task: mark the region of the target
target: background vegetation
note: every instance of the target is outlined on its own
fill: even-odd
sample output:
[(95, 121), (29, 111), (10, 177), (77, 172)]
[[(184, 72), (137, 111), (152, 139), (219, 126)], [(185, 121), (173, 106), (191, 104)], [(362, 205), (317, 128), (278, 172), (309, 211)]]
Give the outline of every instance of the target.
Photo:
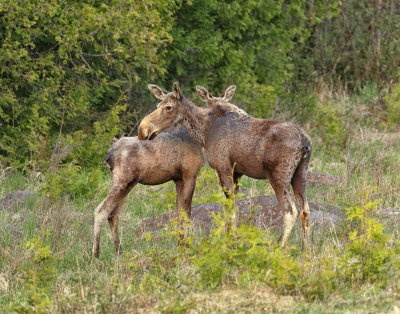
[(364, 95), (372, 93), (368, 110), (373, 115), (379, 114), (382, 121), (399, 122), (396, 114), (398, 91), (396, 85), (400, 54), (399, 4), (395, 1), (318, 1), (299, 1), (295, 0), (263, 1), (182, 0), (170, 1), (155, 0), (137, 1), (49, 1), (31, 0), (23, 2), (14, 0), (0, 2), (0, 129), (1, 135), (0, 152), (2, 165), (25, 170), (45, 171), (61, 163), (70, 162), (83, 167), (96, 168), (101, 164), (107, 145), (97, 146), (98, 142), (106, 143), (123, 134), (135, 134), (137, 123), (143, 115), (153, 109), (154, 103), (146, 88), (147, 83), (156, 83), (168, 89), (175, 80), (180, 81), (186, 95), (193, 96), (195, 84), (201, 84), (218, 94), (229, 84), (236, 84), (238, 88), (235, 102), (251, 114), (266, 118), (272, 116), (293, 119), (300, 123), (322, 124), (320, 114), (335, 115), (330, 106), (319, 108), (318, 95), (321, 90)]
[[(376, 214), (377, 209), (400, 208), (399, 168), (400, 162), (400, 73), (400, 4), (394, 0), (328, 0), (255, 0), (243, 1), (211, 0), (160, 0), (88, 1), (0, 0), (0, 197), (18, 189), (31, 190), (51, 200), (36, 199), (15, 214), (0, 209), (0, 312), (97, 311), (129, 311), (133, 310), (174, 312), (197, 311), (295, 311), (300, 312), (387, 311), (399, 306), (399, 229), (397, 221)], [(193, 88), (200, 83), (217, 95), (231, 83), (239, 86), (233, 102), (257, 117), (296, 121), (312, 136), (314, 147), (311, 169), (344, 177), (338, 186), (309, 188), (308, 195), (312, 201), (342, 205), (348, 218), (342, 225), (313, 233), (313, 248), (308, 252), (300, 253), (300, 229), (293, 232), (290, 249), (282, 251), (275, 248), (276, 233), (245, 226), (236, 233), (221, 234), (226, 217), (218, 217), (216, 230), (209, 235), (195, 234), (193, 242), (185, 249), (177, 250), (173, 231), (137, 238), (134, 231), (143, 218), (158, 215), (175, 206), (173, 184), (154, 187), (138, 186), (131, 193), (121, 216), (122, 240), (127, 253), (120, 259), (115, 256), (109, 231), (104, 227), (101, 260), (90, 260), (92, 212), (109, 190), (110, 180), (105, 168), (104, 157), (115, 136), (136, 135), (137, 122), (156, 104), (145, 86), (152, 82), (169, 90), (174, 80), (180, 82), (185, 94), (197, 101)], [(206, 167), (200, 176), (194, 203), (217, 200), (223, 203), (214, 172)], [(248, 196), (271, 194), (268, 182), (243, 178), (242, 183)], [(9, 224), (16, 225), (20, 232), (12, 233)]]

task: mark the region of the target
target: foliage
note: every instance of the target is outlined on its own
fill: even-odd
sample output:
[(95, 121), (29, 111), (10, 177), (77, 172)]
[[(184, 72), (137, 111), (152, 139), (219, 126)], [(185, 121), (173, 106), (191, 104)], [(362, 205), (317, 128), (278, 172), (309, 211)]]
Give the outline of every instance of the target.
[(19, 304), (11, 304), (10, 309), (19, 313), (28, 313), (32, 312), (41, 313), (46, 313), (50, 310), (51, 304), (51, 300), (50, 295), (53, 281), (55, 278), (56, 273), (55, 266), (55, 258), (53, 257), (51, 249), (43, 243), (43, 239), (36, 234), (32, 239), (26, 241), (24, 245), (29, 259), (23, 264), (19, 270), (23, 274), (25, 286), (27, 298), (27, 303), (23, 302)]
[(323, 145), (326, 145), (328, 147), (344, 146), (346, 138), (346, 131), (344, 127), (343, 118), (341, 114), (338, 111), (334, 102), (329, 100), (324, 103), (319, 103), (317, 111), (315, 121), (314, 119), (315, 126), (314, 131), (319, 138), (322, 139)]
[(237, 228), (232, 222), (232, 218), (236, 213), (232, 200), (219, 200), (224, 206), (224, 212), (213, 216), (216, 227), (209, 235), (193, 245), (190, 252), (191, 258), (199, 273), (200, 279), (198, 283), (202, 288), (215, 288), (223, 284), (232, 285), (247, 286), (252, 282), (263, 282), (274, 288), (281, 293), (287, 293), (294, 294), (300, 292), (309, 299), (323, 299), (333, 291), (344, 283), (359, 284), (371, 283), (375, 285), (385, 287), (390, 275), (398, 269), (396, 254), (400, 254), (397, 248), (391, 245), (382, 225), (375, 219), (370, 217), (372, 211), (376, 210), (380, 200), (368, 201), (374, 191), (366, 189), (362, 193), (361, 205), (351, 207), (346, 210), (347, 219), (351, 224), (351, 230), (343, 254), (336, 250), (329, 251), (332, 256), (341, 256), (335, 259), (324, 257), (312, 260), (306, 253), (302, 257), (302, 263), (296, 256), (296, 251), (282, 250), (276, 247), (275, 242), (267, 232), (250, 225), (242, 224)]
[[(400, 256), (397, 240), (399, 229), (396, 220), (376, 215), (376, 208), (399, 208), (399, 134), (381, 130), (382, 125), (394, 130), (400, 122), (398, 71), (399, 57), (399, 7), (395, 1), (283, 0), (275, 1), (177, 0), (109, 1), (103, 3), (85, 0), (80, 2), (31, 0), (23, 2), (12, 0), (0, 3), (0, 187), (2, 196), (18, 189), (41, 191), (53, 201), (18, 206), (17, 211), (0, 210), (0, 232), (5, 235), (0, 248), (0, 312), (129, 312), (134, 308), (145, 312), (166, 311), (246, 312), (313, 311), (390, 312), (398, 301)], [(193, 92), (195, 84), (202, 84), (218, 95), (229, 83), (238, 85), (236, 102), (254, 116), (284, 119), (293, 118), (309, 127), (315, 146), (312, 168), (344, 177), (344, 182), (336, 186), (310, 186), (307, 190), (309, 198), (319, 203), (352, 204), (346, 211), (348, 217), (343, 227), (315, 228), (312, 233), (313, 249), (302, 253), (292, 247), (283, 250), (276, 247), (276, 234), (244, 224), (237, 227), (232, 223), (236, 210), (231, 201), (222, 198), (215, 172), (209, 168), (203, 169), (198, 179), (195, 197), (195, 203), (217, 201), (224, 205), (225, 211), (214, 217), (216, 227), (209, 235), (195, 231), (183, 247), (177, 247), (177, 241), (189, 221), (183, 217), (173, 221), (169, 230), (139, 236), (134, 232), (144, 218), (159, 215), (175, 206), (174, 184), (152, 188), (137, 186), (126, 199), (120, 225), (120, 236), (125, 250), (122, 258), (116, 256), (108, 228), (103, 228), (102, 254), (99, 260), (90, 259), (91, 226), (94, 203), (100, 203), (110, 184), (103, 159), (114, 137), (130, 130), (133, 123), (152, 108), (145, 84), (156, 83), (168, 89), (174, 80), (180, 80), (186, 94)], [(241, 183), (251, 195), (264, 195), (269, 183), (243, 177)], [(296, 231), (288, 242), (297, 246), (300, 240)], [(287, 298), (292, 302), (287, 308), (277, 301)], [(42, 228), (46, 230), (42, 236), (33, 236)], [(17, 167), (26, 171), (13, 173)]]
[[(237, 99), (240, 103), (245, 104), (249, 113), (265, 117), (270, 113), (282, 92), (284, 84), (288, 82), (293, 73), (295, 65), (291, 56), (296, 48), (307, 40), (311, 27), (317, 23), (335, 9), (338, 1), (330, 1), (325, 10), (319, 10), (323, 1), (318, 1), (307, 3), (299, 1), (265, 1), (261, 0), (241, 1), (228, 1), (222, 0), (216, 1), (202, 0), (200, 1), (183, 1), (176, 15), (175, 25), (171, 31), (173, 40), (169, 47), (168, 60), (168, 84), (177, 79), (189, 87), (198, 84), (207, 86), (210, 90), (218, 94), (230, 84), (235, 84), (240, 86), (237, 92)], [(308, 8), (309, 16), (303, 13)]]
[(48, 173), (45, 178), (45, 181), (41, 187), (43, 194), (52, 200), (56, 200), (64, 196), (68, 196), (73, 199), (86, 198), (91, 198), (94, 196), (99, 194), (104, 196), (105, 190), (105, 186), (100, 188), (103, 181), (104, 173), (102, 169), (100, 168), (85, 169), (73, 164), (67, 164), (67, 165), (59, 167), (57, 173)]
[[(293, 117), (299, 122), (313, 122), (315, 114), (319, 111), (314, 91), (318, 92), (321, 82), (341, 86), (346, 90), (357, 93), (370, 83), (380, 89), (396, 77), (398, 60), (398, 24), (399, 16), (395, 1), (374, 3), (369, 0), (343, 2), (338, 0), (320, 1), (281, 0), (277, 1), (250, 0), (245, 2), (220, 0), (178, 1), (151, 0), (98, 3), (89, 0), (75, 3), (37, 0), (29, 0), (22, 6), (14, 0), (1, 3), (0, 10), (0, 127), (0, 163), (14, 167), (47, 171), (48, 161), (60, 146), (69, 146), (69, 153), (86, 167), (97, 167), (104, 148), (98, 150), (98, 155), (83, 156), (82, 149), (95, 149), (99, 126), (119, 105), (118, 118), (102, 144), (109, 143), (110, 136), (117, 136), (132, 129), (132, 125), (150, 108), (150, 97), (145, 87), (147, 83), (156, 81), (168, 89), (172, 81), (179, 80), (188, 94), (193, 93), (195, 84), (203, 84), (217, 95), (229, 84), (239, 85), (235, 102), (257, 117), (267, 117), (273, 114)], [(388, 100), (388, 121), (396, 123), (398, 109), (390, 95)]]
[(343, 277), (347, 280), (353, 283), (358, 283), (371, 282), (381, 285), (385, 285), (389, 278), (393, 269), (393, 259), (396, 253), (396, 249), (390, 246), (389, 238), (384, 232), (383, 226), (375, 219), (371, 217), (371, 212), (376, 211), (377, 207), (380, 202), (378, 199), (374, 201), (367, 200), (372, 191), (364, 190), (362, 194), (361, 206), (353, 206), (346, 210), (347, 220), (355, 226), (349, 234), (349, 242), (346, 247), (342, 262)]
[(192, 246), (190, 254), (194, 264), (197, 268), (200, 276), (199, 286), (203, 288), (214, 288), (223, 284), (235, 284), (246, 286), (251, 282), (256, 281), (264, 282), (281, 292), (294, 291), (301, 274), (301, 269), (295, 260), (285, 251), (278, 248), (267, 231), (261, 230), (254, 226), (242, 224), (238, 228), (233, 217), (237, 215), (237, 210), (234, 206), (233, 199), (221, 199), (220, 201), (224, 206), (224, 212), (214, 215), (215, 228), (211, 231), (210, 235)]
[[(226, 234), (224, 229), (231, 223), (229, 201), (225, 204), (226, 212), (217, 217), (216, 231), (209, 234), (194, 229), (187, 246), (177, 247), (179, 220), (173, 223), (175, 234), (168, 231), (149, 232), (141, 236), (136, 231), (144, 219), (164, 214), (173, 198), (162, 194), (173, 194), (173, 183), (155, 187), (139, 185), (130, 193), (121, 212), (119, 228), (124, 254), (117, 257), (107, 222), (103, 228), (100, 259), (92, 259), (90, 249), (92, 238), (93, 208), (104, 199), (99, 191), (110, 184), (109, 176), (101, 176), (86, 195), (77, 193), (73, 202), (63, 197), (56, 198), (51, 202), (37, 202), (26, 207), (20, 206), (17, 211), (0, 210), (0, 231), (4, 238), (0, 247), (0, 313), (41, 307), (53, 312), (129, 312), (134, 308), (142, 312), (204, 311), (208, 312), (311, 311), (389, 312), (398, 303), (400, 254), (398, 247), (399, 224), (393, 215), (387, 215), (366, 208), (377, 199), (383, 200), (371, 207), (399, 208), (400, 192), (398, 188), (399, 133), (381, 133), (374, 129), (363, 128), (361, 133), (351, 133), (344, 159), (333, 153), (339, 146), (323, 146), (314, 150), (312, 170), (346, 177), (345, 182), (331, 186), (310, 185), (306, 188), (309, 199), (320, 204), (344, 204), (353, 218), (331, 225), (311, 226), (310, 249), (300, 253), (301, 229), (299, 222), (294, 228), (288, 243), (293, 246), (283, 250), (275, 248), (278, 234), (244, 224)], [(43, 243), (37, 247), (51, 247), (53, 259), (48, 268), (54, 267), (57, 275), (47, 280), (44, 295), (40, 287), (32, 292), (28, 287), (31, 282), (26, 269), (37, 269), (32, 273), (41, 273), (43, 268), (32, 261), (36, 249), (29, 249), (23, 244), (34, 239), (31, 234), (40, 234), (42, 227), (49, 231), (39, 237)], [(14, 190), (36, 190), (43, 180), (40, 175), (23, 176), (5, 169), (0, 175), (2, 197)], [(214, 173), (207, 167), (201, 176), (195, 195), (199, 202), (225, 201)], [(265, 195), (269, 182), (242, 177), (241, 184), (247, 195)], [(362, 128), (358, 124), (344, 124), (344, 128)], [(82, 169), (83, 182), (88, 169)], [(355, 239), (348, 236), (357, 231)], [(159, 198), (166, 201), (160, 205)]]
[(80, 130), (75, 132), (71, 135), (67, 136), (66, 140), (66, 144), (72, 147), (73, 151), (66, 160), (67, 161), (79, 164), (81, 166), (89, 168), (92, 167), (104, 166), (104, 162), (106, 153), (110, 147), (115, 135), (120, 133), (122, 131), (121, 126), (120, 114), (126, 109), (126, 105), (122, 104), (116, 103), (110, 110), (107, 116), (101, 120), (93, 123), (92, 131), (88, 134)]
[(311, 49), (314, 69), (318, 74), (334, 84), (341, 85), (354, 91), (360, 86), (373, 82), (381, 89), (391, 80), (395, 78), (398, 70), (400, 42), (400, 29), (399, 25), (400, 17), (398, 10), (398, 3), (392, 0), (384, 1), (363, 0), (361, 1), (341, 1), (340, 12), (331, 19), (326, 19), (314, 29), (309, 49)]
[(93, 197), (93, 193), (96, 191), (95, 187), (99, 185), (105, 173), (105, 164), (104, 159), (109, 146), (103, 143), (111, 143), (115, 134), (121, 131), (119, 114), (125, 109), (125, 105), (116, 104), (110, 111), (108, 116), (102, 121), (94, 122), (92, 134), (88, 134), (81, 131), (77, 131), (65, 138), (59, 137), (50, 160), (50, 170), (46, 174), (43, 186), (41, 188), (46, 196), (54, 200), (62, 196), (68, 195), (74, 198), (82, 196), (87, 197)]
[[(306, 299), (311, 300), (324, 300), (331, 294), (342, 287), (343, 278), (340, 275), (335, 258), (323, 256), (316, 259), (311, 259), (310, 256), (304, 256), (303, 281), (299, 283), (298, 288)], [(336, 253), (332, 256), (336, 256), (337, 252)]]
[(0, 9), (0, 101), (0, 135), (2, 139), (0, 150), (3, 161), (14, 165), (36, 167), (35, 161), (47, 155), (47, 150), (54, 144), (58, 134), (70, 134), (78, 130), (90, 134), (87, 129), (92, 123), (107, 115), (122, 91), (127, 97), (126, 102), (131, 101), (136, 88), (142, 91), (144, 82), (140, 80), (154, 79), (163, 72), (163, 53), (161, 49), (171, 38), (168, 32), (172, 21), (168, 16), (169, 8), (167, 3), (161, 0), (135, 1), (112, 1), (104, 3), (89, 1), (72, 2), (58, 1), (28, 0), (21, 6), (18, 0), (1, 2)]

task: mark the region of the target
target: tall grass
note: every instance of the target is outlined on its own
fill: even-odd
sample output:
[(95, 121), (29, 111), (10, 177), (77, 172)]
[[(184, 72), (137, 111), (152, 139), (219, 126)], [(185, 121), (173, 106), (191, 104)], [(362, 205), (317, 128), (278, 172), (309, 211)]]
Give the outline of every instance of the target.
[[(398, 242), (400, 232), (398, 216), (379, 215), (367, 204), (375, 204), (377, 209), (400, 208), (400, 135), (370, 121), (364, 121), (359, 115), (364, 113), (345, 110), (354, 99), (330, 99), (320, 106), (334, 106), (325, 122), (323, 114), (309, 128), (315, 142), (310, 170), (344, 177), (343, 182), (333, 186), (314, 186), (307, 189), (308, 198), (314, 202), (335, 204), (352, 209), (355, 217), (327, 229), (313, 229), (312, 249), (301, 253), (301, 228), (299, 223), (292, 232), (288, 248), (282, 251), (275, 249), (276, 234), (246, 226), (224, 242), (222, 233), (205, 234), (197, 231), (193, 234), (194, 241), (188, 247), (178, 248), (176, 239), (167, 231), (157, 234), (136, 235), (135, 231), (144, 218), (155, 217), (175, 207), (174, 183), (157, 186), (136, 186), (128, 196), (120, 218), (120, 232), (124, 255), (120, 257), (116, 256), (109, 228), (105, 225), (102, 234), (100, 259), (91, 259), (93, 211), (112, 185), (108, 175), (98, 175), (90, 184), (90, 190), (85, 194), (60, 195), (50, 201), (39, 199), (15, 211), (0, 210), (0, 312), (168, 312), (204, 311), (209, 312), (248, 311), (334, 312), (338, 311), (385, 312), (399, 306), (400, 280)], [(0, 176), (0, 196), (22, 189), (43, 193), (46, 178), (40, 174), (26, 176), (3, 169)], [(207, 202), (216, 199), (223, 200), (217, 177), (212, 169), (204, 167), (198, 181), (194, 197), (194, 204)], [(240, 183), (245, 196), (256, 196), (274, 193), (268, 182), (244, 177)], [(74, 172), (79, 185), (86, 179)], [(16, 227), (20, 232), (13, 234), (7, 226)], [(317, 127), (322, 125), (328, 133), (320, 133)], [(47, 182), (62, 184), (59, 179)]]

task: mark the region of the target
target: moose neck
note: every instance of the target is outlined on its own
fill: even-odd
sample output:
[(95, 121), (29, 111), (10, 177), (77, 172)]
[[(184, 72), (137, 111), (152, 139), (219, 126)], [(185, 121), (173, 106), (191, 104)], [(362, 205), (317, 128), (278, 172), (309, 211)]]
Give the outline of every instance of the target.
[(192, 139), (200, 145), (204, 147), (205, 145), (205, 141), (206, 131), (208, 128), (210, 117), (208, 114), (208, 110), (198, 107), (185, 98), (184, 101), (184, 117), (181, 123), (183, 127), (187, 130)]

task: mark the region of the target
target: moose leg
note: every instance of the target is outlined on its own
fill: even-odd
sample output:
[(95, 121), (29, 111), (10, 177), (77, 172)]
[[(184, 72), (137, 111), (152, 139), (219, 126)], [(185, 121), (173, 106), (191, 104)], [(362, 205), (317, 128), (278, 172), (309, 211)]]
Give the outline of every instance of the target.
[(283, 226), (281, 235), (279, 240), (281, 244), (281, 248), (285, 246), (289, 235), (294, 225), (298, 215), (298, 212), (294, 203), (290, 195), (290, 183), (284, 178), (289, 178), (293, 175), (288, 176), (286, 170), (281, 171), (276, 171), (269, 179), (272, 186), (275, 192), (278, 204), (280, 210), (283, 215)]
[(292, 185), (294, 192), (298, 208), (299, 208), (301, 223), (302, 223), (303, 235), (302, 239), (303, 249), (307, 248), (308, 244), (308, 230), (310, 211), (307, 199), (305, 193), (305, 187), (304, 189), (305, 184), (302, 183), (300, 179), (295, 179), (297, 180), (292, 181)]
[[(195, 189), (196, 181), (196, 177), (191, 177), (189, 178), (184, 178), (182, 182), (182, 187), (179, 191), (177, 187), (177, 193), (179, 192), (180, 193), (176, 197), (180, 200), (176, 203), (179, 203), (181, 207), (180, 209), (184, 209), (188, 219), (192, 218), (191, 217), (191, 205), (193, 194)], [(181, 236), (180, 243), (187, 239), (189, 232), (189, 228), (185, 225), (183, 226), (184, 232), (185, 233)]]
[[(221, 184), (224, 190), (224, 192), (227, 198), (231, 198), (233, 196), (235, 192), (234, 181), (234, 176), (232, 179), (232, 174), (231, 176), (232, 171), (229, 166), (229, 168), (225, 169), (225, 171), (217, 171), (219, 178)], [(232, 221), (231, 221), (234, 226), (237, 227), (238, 223), (238, 219), (236, 211), (233, 211), (232, 217)], [(236, 200), (234, 200), (234, 205), (236, 208)]]
[(227, 198), (231, 198), (235, 191), (234, 190), (234, 177), (232, 177), (233, 173), (232, 168), (229, 162), (226, 162), (224, 166), (216, 168), (215, 169), (217, 172), (221, 186), (222, 186), (224, 193)]
[[(183, 202), (184, 204), (183, 196), (183, 192), (184, 184), (182, 180), (177, 180), (176, 182), (175, 180), (176, 190), (176, 198), (177, 212), (180, 223), (181, 226), (183, 224), (181, 220), (180, 219), (180, 214), (182, 209), (183, 211)], [(180, 245), (184, 244), (184, 234), (180, 234), (179, 237), (178, 244)]]
[(277, 198), (278, 202), (280, 208), (283, 213), (283, 228), (282, 233), (279, 240), (281, 244), (281, 248), (285, 246), (291, 231), (296, 221), (298, 214), (298, 212), (292, 199), (289, 192), (290, 191), (289, 187), (288, 187), (276, 193)]
[(184, 185), (182, 180), (177, 180), (176, 182), (175, 180), (176, 190), (176, 203), (178, 212), (178, 214), (181, 209), (182, 211), (183, 206), (183, 189)]
[(115, 246), (118, 255), (122, 254), (122, 249), (118, 233), (118, 229), (119, 217), (120, 211), (122, 207), (124, 198), (119, 203), (109, 215), (107, 218), (110, 226)]
[(96, 209), (95, 208), (94, 215), (94, 226), (93, 233), (94, 231), (93, 240), (92, 253), (94, 257), (99, 257), (99, 251), (100, 235), (103, 222), (103, 221), (107, 215), (103, 214), (105, 213), (112, 210), (112, 207), (115, 203), (114, 199), (114, 195), (110, 192), (108, 195)]
[(242, 176), (243, 175), (235, 172), (233, 176), (235, 193), (236, 195), (239, 191), (239, 180)]
[(196, 177), (193, 178), (185, 179), (184, 178), (183, 197), (183, 207), (186, 213), (188, 218), (190, 219), (191, 215), (191, 204), (196, 184)]
[[(107, 196), (98, 207), (94, 210), (94, 228), (93, 243), (92, 252), (95, 257), (99, 257), (99, 249), (100, 237), (101, 229), (105, 219), (109, 217), (112, 212), (115, 211), (119, 213), (118, 207), (130, 190), (134, 185), (133, 183), (131, 186), (113, 186), (110, 192)], [(114, 242), (116, 242), (115, 239), (114, 237)], [(118, 226), (118, 223), (115, 224)], [(117, 233), (117, 226), (116, 231)]]
[(302, 159), (293, 176), (291, 182), (299, 211), (303, 230), (303, 238), (302, 236), (303, 250), (308, 246), (308, 227), (309, 221), (310, 211), (306, 195), (306, 178), (309, 159), (309, 156), (305, 156), (307, 157)]

